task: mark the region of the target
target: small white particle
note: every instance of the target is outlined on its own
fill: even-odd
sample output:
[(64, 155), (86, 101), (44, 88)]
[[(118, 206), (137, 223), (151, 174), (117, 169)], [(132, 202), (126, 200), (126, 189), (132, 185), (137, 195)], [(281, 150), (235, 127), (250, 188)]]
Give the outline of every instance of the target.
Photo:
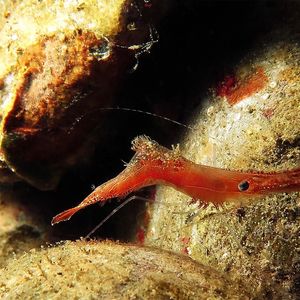
[(262, 99), (265, 100), (267, 100), (269, 98), (270, 94), (268, 93), (266, 93), (262, 95)]
[(229, 257), (229, 253), (227, 252), (225, 252), (222, 256), (223, 259), (227, 259), (225, 258)]
[(13, 34), (11, 37), (11, 40), (15, 41), (18, 40), (18, 35), (17, 34)]
[(238, 113), (234, 115), (234, 121), (239, 121), (241, 119), (241, 115), (242, 114)]
[(212, 114), (214, 110), (214, 106), (210, 106), (207, 110), (207, 114), (208, 116), (212, 115)]

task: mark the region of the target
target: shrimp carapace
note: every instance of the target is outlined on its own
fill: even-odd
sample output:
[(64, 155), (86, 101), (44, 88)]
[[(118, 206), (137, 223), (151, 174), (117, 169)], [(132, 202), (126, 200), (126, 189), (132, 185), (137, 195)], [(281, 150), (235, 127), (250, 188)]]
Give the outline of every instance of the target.
[(51, 225), (68, 220), (78, 211), (87, 206), (100, 201), (105, 201), (111, 198), (119, 197), (123, 197), (132, 192), (144, 187), (158, 184), (171, 186), (175, 189), (188, 195), (200, 204), (205, 205), (212, 203), (217, 206), (227, 201), (239, 201), (243, 198), (255, 195), (278, 192), (300, 191), (300, 169), (280, 172), (268, 173), (244, 172), (221, 169), (197, 164), (181, 156), (178, 147), (171, 150), (160, 145), (146, 136), (137, 136), (132, 143), (132, 149), (136, 152), (132, 159), (121, 173), (114, 178), (104, 183), (98, 187), (85, 199), (77, 206), (61, 213), (54, 217)]

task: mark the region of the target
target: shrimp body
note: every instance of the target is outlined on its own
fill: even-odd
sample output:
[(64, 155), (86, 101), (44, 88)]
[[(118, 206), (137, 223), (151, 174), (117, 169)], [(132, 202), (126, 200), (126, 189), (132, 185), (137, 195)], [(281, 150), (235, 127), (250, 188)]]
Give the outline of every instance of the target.
[(282, 172), (266, 173), (242, 172), (222, 169), (196, 164), (180, 155), (179, 150), (175, 149), (171, 150), (160, 145), (146, 136), (139, 136), (132, 141), (132, 148), (136, 153), (125, 169), (119, 175), (96, 188), (92, 193), (77, 206), (67, 210), (55, 216), (52, 221), (52, 225), (64, 221), (69, 220), (76, 212), (89, 205), (112, 198), (119, 197), (123, 197), (132, 192), (144, 187), (157, 184), (170, 186), (179, 191), (185, 193), (204, 206), (211, 203), (217, 206), (227, 201), (239, 201), (250, 196), (267, 194), (277, 192), (300, 191), (300, 169)]

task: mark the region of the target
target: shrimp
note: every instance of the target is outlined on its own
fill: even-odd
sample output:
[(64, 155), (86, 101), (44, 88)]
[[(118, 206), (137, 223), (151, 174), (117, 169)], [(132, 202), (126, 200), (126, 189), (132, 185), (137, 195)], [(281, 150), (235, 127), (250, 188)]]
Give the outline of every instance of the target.
[(123, 197), (130, 193), (147, 186), (156, 185), (166, 185), (188, 195), (202, 206), (207, 206), (210, 202), (216, 206), (220, 206), (226, 201), (239, 201), (244, 198), (281, 192), (300, 191), (300, 169), (278, 172), (269, 173), (255, 172), (242, 172), (223, 169), (197, 164), (181, 156), (178, 148), (171, 150), (160, 145), (146, 136), (138, 136), (132, 142), (132, 148), (136, 153), (123, 171), (114, 178), (104, 183), (98, 187), (86, 198), (78, 205), (55, 216), (52, 220), (51, 224), (53, 225), (60, 222), (69, 220), (75, 213), (89, 205), (99, 202), (105, 201), (110, 198)]

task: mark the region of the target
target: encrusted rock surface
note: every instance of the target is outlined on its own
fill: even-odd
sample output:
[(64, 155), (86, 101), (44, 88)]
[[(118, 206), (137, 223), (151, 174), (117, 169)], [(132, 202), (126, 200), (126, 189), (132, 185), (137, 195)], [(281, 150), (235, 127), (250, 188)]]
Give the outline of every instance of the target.
[(73, 299), (189, 299), (250, 299), (246, 289), (243, 285), (234, 282), (228, 277), (222, 275), (211, 268), (199, 264), (184, 256), (174, 254), (157, 249), (120, 244), (109, 242), (79, 241), (75, 242), (66, 242), (59, 246), (37, 250), (33, 250), (16, 260), (12, 260), (0, 274), (0, 298), (15, 299), (60, 299), (64, 298)]
[[(63, 172), (89, 155), (96, 127), (100, 125), (104, 118), (94, 117), (98, 109), (112, 104), (121, 79), (136, 63), (136, 52), (141, 50), (138, 45), (149, 39), (149, 26), (147, 22), (142, 23), (138, 8), (129, 1), (122, 0), (112, 1), (52, 1), (20, 1), (13, 5), (7, 1), (1, 3), (1, 16), (3, 24), (0, 33), (0, 55), (2, 62), (0, 68), (0, 93), (1, 117), (0, 130), (1, 164), (5, 163), (15, 175), (41, 190), (49, 190), (56, 187)], [(131, 24), (135, 22), (140, 22), (137, 29)], [(131, 49), (132, 44), (136, 45)]]
[[(267, 172), (287, 170), (300, 167), (300, 49), (297, 40), (298, 36), (292, 34), (294, 28), (290, 27), (291, 31), (283, 29), (271, 34), (272, 38), (266, 38), (236, 67), (234, 71), (212, 89), (205, 104), (196, 115), (193, 125), (195, 129), (190, 131), (180, 145), (184, 156), (197, 163), (239, 171), (260, 171)], [(199, 208), (196, 203), (190, 204), (191, 198), (170, 188), (163, 187), (158, 190), (146, 239), (146, 244), (153, 245), (177, 252), (183, 252), (198, 261), (230, 273), (249, 282), (255, 295), (277, 297), (276, 288), (286, 293), (285, 298), (293, 297), (299, 293), (299, 275), (300, 197), (298, 193), (275, 194), (258, 199), (250, 197), (246, 203), (241, 203), (237, 196), (233, 205), (229, 204), (219, 210), (211, 206), (206, 209)]]

